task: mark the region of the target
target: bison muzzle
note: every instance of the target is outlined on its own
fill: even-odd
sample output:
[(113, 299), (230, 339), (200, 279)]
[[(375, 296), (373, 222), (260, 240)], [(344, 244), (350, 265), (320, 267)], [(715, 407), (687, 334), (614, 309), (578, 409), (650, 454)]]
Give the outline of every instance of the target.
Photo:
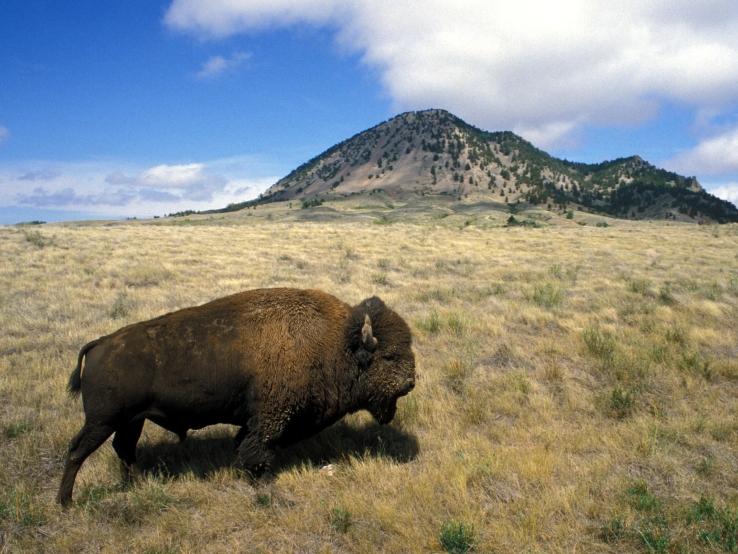
[(394, 418), (397, 399), (411, 391), (415, 383), (415, 363), (411, 345), (411, 333), (405, 321), (375, 296), (353, 307), (322, 291), (282, 288), (247, 291), (128, 326), (85, 345), (79, 353), (78, 363), (69, 381), (69, 392), (82, 394), (86, 422), (70, 444), (57, 499), (63, 506), (71, 502), (74, 480), (84, 460), (114, 433), (113, 448), (129, 473), (136, 462), (136, 445), (146, 418), (184, 438), (186, 431), (221, 422), (242, 426), (237, 436), (237, 464), (255, 475), (269, 468), (276, 448), (307, 438), (349, 414), (366, 408), (381, 425)]

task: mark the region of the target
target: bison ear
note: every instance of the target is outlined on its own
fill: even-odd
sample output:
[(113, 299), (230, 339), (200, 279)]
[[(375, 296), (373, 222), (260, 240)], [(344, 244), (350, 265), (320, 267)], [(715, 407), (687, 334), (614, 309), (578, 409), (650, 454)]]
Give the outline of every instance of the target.
[(365, 314), (364, 323), (361, 330), (362, 338), (362, 344), (365, 349), (370, 352), (374, 352), (376, 349), (378, 341), (373, 335), (371, 320), (368, 314)]

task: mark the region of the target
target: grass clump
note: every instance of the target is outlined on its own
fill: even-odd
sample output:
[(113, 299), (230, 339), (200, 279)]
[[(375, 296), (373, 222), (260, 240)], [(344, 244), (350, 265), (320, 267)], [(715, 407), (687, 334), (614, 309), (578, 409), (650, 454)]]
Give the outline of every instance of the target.
[(125, 285), (131, 287), (148, 287), (158, 285), (172, 278), (173, 274), (170, 270), (160, 265), (139, 265), (128, 270), (124, 276), (123, 280)]
[(93, 485), (82, 488), (79, 493), (77, 500), (77, 504), (88, 511), (93, 511), (101, 506), (99, 505), (114, 492), (119, 488), (107, 485)]
[(6, 525), (23, 529), (42, 525), (45, 521), (44, 515), (38, 505), (34, 503), (33, 498), (28, 492), (15, 486), (0, 497), (0, 530)]
[(342, 533), (346, 533), (352, 525), (351, 513), (343, 507), (334, 507), (331, 511), (329, 517), (329, 521), (332, 528), (337, 532)]
[(440, 331), (441, 327), (441, 321), (438, 313), (434, 310), (430, 312), (428, 316), (418, 321), (416, 324), (417, 327), (426, 333), (431, 334), (436, 334)]
[(661, 515), (648, 519), (640, 523), (635, 529), (636, 536), (649, 553), (659, 554), (668, 552), (671, 545), (670, 531), (666, 521)]
[(420, 330), (432, 335), (439, 333), (442, 329), (446, 328), (454, 335), (458, 337), (463, 336), (467, 328), (467, 323), (464, 317), (454, 312), (448, 314), (442, 319), (436, 310), (432, 310), (427, 316), (416, 321), (416, 325)]
[(453, 334), (457, 336), (463, 336), (466, 326), (465, 322), (461, 316), (460, 317), (457, 313), (453, 313), (448, 316), (447, 323), (448, 327)]
[(443, 371), (447, 385), (455, 392), (461, 393), (465, 382), (470, 376), (474, 370), (474, 366), (466, 356), (451, 358), (448, 362), (443, 365)]
[(713, 549), (719, 548), (727, 552), (738, 552), (738, 509), (717, 508), (710, 498), (702, 497), (689, 509), (687, 520), (689, 524), (696, 525), (699, 529), (697, 535), (700, 541)]
[(596, 327), (588, 327), (583, 332), (583, 339), (589, 353), (604, 362), (611, 362), (614, 357), (616, 349), (616, 343), (615, 339), (611, 333)]
[(54, 237), (48, 237), (39, 231), (37, 230), (33, 230), (29, 231), (23, 230), (24, 239), (30, 243), (38, 248), (42, 248), (55, 245)]
[(3, 436), (8, 439), (14, 439), (32, 430), (33, 426), (32, 422), (24, 420), (6, 424), (3, 429)]
[(704, 477), (708, 477), (712, 475), (714, 471), (715, 464), (715, 460), (713, 455), (709, 454), (699, 461), (696, 467), (696, 472), (700, 475)]
[(439, 541), (443, 549), (450, 554), (464, 554), (473, 550), (474, 544), (474, 530), (472, 525), (457, 521), (447, 521), (441, 527), (439, 537)]
[(626, 491), (629, 505), (636, 510), (642, 512), (655, 511), (660, 505), (659, 501), (654, 495), (649, 492), (647, 484), (643, 481), (638, 481), (630, 486)]
[(666, 329), (664, 335), (666, 340), (669, 342), (680, 345), (685, 345), (687, 341), (686, 333), (682, 327), (675, 325), (673, 325)]
[(381, 272), (373, 275), (371, 279), (372, 283), (376, 285), (383, 286), (385, 287), (390, 285), (389, 280), (386, 273)]
[(616, 518), (611, 520), (602, 526), (600, 532), (600, 537), (602, 541), (609, 544), (617, 542), (624, 537), (626, 529), (622, 518)]
[(628, 504), (640, 514), (630, 525), (626, 524), (623, 518), (617, 518), (608, 522), (601, 527), (599, 536), (602, 541), (609, 544), (630, 540), (649, 553), (711, 551), (738, 552), (738, 510), (725, 507), (718, 507), (711, 498), (703, 496), (697, 501), (687, 505), (665, 506), (649, 492), (645, 482), (637, 482), (627, 489)]
[(676, 299), (674, 298), (670, 285), (666, 284), (659, 289), (658, 298), (661, 303), (665, 305), (672, 305), (676, 303)]
[(631, 292), (637, 294), (645, 295), (649, 292), (651, 284), (649, 280), (645, 279), (629, 279), (627, 282), (627, 289)]
[(272, 499), (270, 495), (264, 493), (260, 493), (256, 495), (255, 502), (257, 506), (265, 508), (270, 507), (272, 503)]
[(131, 525), (139, 525), (143, 523), (154, 514), (159, 514), (168, 509), (174, 505), (174, 499), (167, 491), (167, 487), (166, 483), (150, 479), (139, 484), (132, 492), (129, 501), (122, 508), (120, 515), (123, 521)]
[(109, 315), (113, 319), (120, 319), (124, 318), (128, 316), (130, 312), (131, 306), (130, 300), (125, 292), (119, 293), (110, 309)]
[(547, 282), (545, 283), (535, 285), (533, 293), (531, 298), (534, 303), (544, 308), (551, 309), (560, 305), (564, 298), (564, 289), (555, 283)]
[(713, 372), (710, 361), (700, 353), (696, 351), (690, 351), (682, 354), (682, 356), (679, 362), (679, 367), (684, 371), (702, 376), (705, 380), (710, 381), (713, 377)]
[(635, 406), (635, 393), (631, 390), (626, 390), (617, 385), (611, 392), (609, 403), (610, 410), (614, 417), (618, 419), (623, 419), (632, 413)]

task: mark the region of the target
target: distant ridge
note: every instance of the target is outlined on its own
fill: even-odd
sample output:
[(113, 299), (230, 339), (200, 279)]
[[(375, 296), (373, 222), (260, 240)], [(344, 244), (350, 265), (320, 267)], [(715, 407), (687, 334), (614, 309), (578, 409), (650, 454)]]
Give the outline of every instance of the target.
[(627, 157), (595, 164), (576, 163), (553, 157), (510, 131), (492, 132), (480, 130), (441, 108), (401, 114), (339, 143), (295, 169), (272, 186), (258, 200), (229, 206), (226, 211), (261, 203), (290, 200), (319, 201), (380, 192), (396, 198), (439, 195), (450, 196), (460, 200), (493, 200), (505, 203), (527, 203), (561, 211), (574, 208), (620, 217), (636, 219), (664, 219), (707, 222), (738, 222), (738, 209), (732, 204), (707, 193), (694, 177), (686, 177), (655, 167), (638, 156)]

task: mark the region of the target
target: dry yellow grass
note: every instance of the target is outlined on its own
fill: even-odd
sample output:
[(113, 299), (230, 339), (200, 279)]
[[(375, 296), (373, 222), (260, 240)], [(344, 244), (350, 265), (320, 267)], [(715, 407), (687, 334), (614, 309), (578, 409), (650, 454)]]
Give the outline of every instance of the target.
[[(375, 226), (365, 221), (296, 223), (240, 218), (232, 224), (46, 226), (40, 238), (18, 228), (0, 228), (0, 528), (0, 552), (442, 552), (439, 532), (447, 522), (463, 523), (479, 552), (723, 551), (736, 534), (738, 490), (738, 228), (620, 222), (608, 229), (567, 225), (537, 229), (466, 226), (427, 222)], [(319, 287), (353, 303), (376, 293), (408, 320), (414, 332), (419, 376), (417, 389), (401, 402), (397, 418), (389, 428), (379, 428), (362, 412), (283, 454), (283, 466), (273, 484), (254, 486), (232, 469), (231, 427), (219, 426), (192, 433), (186, 444), (148, 422), (138, 449), (145, 478), (129, 487), (121, 486), (117, 459), (108, 443), (89, 458), (79, 475), (73, 507), (65, 512), (53, 503), (66, 444), (82, 423), (82, 407), (63, 390), (81, 344), (126, 324), (249, 288), (276, 286)]]

